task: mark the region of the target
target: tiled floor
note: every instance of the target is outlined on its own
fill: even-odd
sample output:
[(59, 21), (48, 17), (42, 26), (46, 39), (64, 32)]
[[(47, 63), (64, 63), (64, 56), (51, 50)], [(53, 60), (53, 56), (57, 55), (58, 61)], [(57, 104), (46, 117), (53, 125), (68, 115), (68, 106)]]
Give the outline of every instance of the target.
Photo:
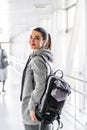
[[(8, 69), (8, 80), (7, 78), (5, 89), (6, 87), (6, 93), (1, 93), (0, 96), (0, 130), (24, 130), (22, 122), (21, 111), (21, 103), (19, 97), (20, 99), (20, 89), (21, 79), (19, 75), (10, 67)], [(64, 126), (61, 130), (87, 130), (87, 129), (86, 129), (78, 124), (78, 125), (68, 116), (68, 119), (65, 113), (64, 116), (62, 114), (61, 121), (63, 122)], [(0, 92), (1, 90), (2, 85), (0, 82)], [(56, 122), (55, 124), (55, 130), (56, 130)]]

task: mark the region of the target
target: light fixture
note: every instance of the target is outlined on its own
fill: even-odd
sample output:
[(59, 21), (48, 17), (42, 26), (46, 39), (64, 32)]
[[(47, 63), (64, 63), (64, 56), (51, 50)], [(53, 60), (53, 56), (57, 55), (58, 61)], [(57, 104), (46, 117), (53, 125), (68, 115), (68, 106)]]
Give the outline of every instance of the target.
[(48, 4), (33, 4), (33, 7), (36, 8), (47, 8), (48, 6)]

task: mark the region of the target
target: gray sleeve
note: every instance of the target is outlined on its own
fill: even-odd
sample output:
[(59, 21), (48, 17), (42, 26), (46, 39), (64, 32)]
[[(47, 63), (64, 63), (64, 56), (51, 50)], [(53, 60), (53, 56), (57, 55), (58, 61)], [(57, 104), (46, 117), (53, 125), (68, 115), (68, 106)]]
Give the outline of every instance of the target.
[(47, 69), (45, 64), (42, 58), (37, 56), (38, 57), (35, 57), (32, 63), (31, 64), (31, 65), (33, 72), (35, 84), (35, 89), (32, 91), (30, 100), (29, 104), (29, 108), (30, 110), (34, 110), (35, 108), (35, 107), (39, 101), (45, 89), (45, 84), (47, 73)]

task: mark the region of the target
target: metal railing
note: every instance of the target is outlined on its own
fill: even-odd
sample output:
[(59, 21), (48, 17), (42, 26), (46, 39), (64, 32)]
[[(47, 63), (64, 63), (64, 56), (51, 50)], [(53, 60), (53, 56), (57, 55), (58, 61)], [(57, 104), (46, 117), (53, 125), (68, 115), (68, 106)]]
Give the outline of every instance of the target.
[[(87, 81), (83, 79), (82, 79), (72, 76), (65, 74), (64, 75), (67, 80), (67, 82), (68, 80), (71, 86), (71, 89), (72, 93), (70, 99), (68, 103), (70, 109), (67, 111), (67, 109), (65, 110), (67, 114), (71, 116), (74, 120), (76, 123), (76, 121), (80, 123), (83, 127), (87, 128), (87, 118), (86, 120), (87, 116), (87, 111), (86, 113), (87, 107), (87, 92), (86, 94), (87, 88)], [(73, 112), (72, 114), (72, 110), (73, 108)], [(78, 83), (79, 87), (77, 85)]]

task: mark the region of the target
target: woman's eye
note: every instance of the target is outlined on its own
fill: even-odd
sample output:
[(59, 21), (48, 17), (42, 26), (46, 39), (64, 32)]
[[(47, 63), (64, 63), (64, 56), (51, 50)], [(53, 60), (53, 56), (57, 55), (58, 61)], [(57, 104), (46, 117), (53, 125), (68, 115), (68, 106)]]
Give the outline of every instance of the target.
[(32, 37), (29, 38), (32, 39)]
[(40, 40), (40, 38), (38, 37), (33, 38), (31, 35), (30, 39), (33, 40)]
[(40, 38), (35, 38), (36, 40), (40, 40)]

